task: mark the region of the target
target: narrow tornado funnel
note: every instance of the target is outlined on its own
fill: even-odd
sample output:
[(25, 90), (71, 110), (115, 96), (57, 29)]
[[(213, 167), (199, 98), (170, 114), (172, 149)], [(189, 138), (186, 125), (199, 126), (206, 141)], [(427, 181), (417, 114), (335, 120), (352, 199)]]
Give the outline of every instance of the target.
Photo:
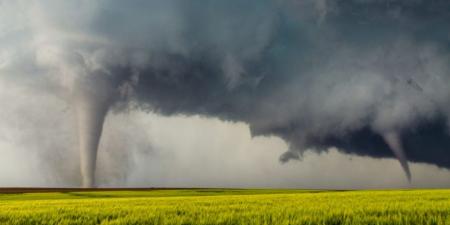
[(406, 156), (399, 134), (396, 132), (388, 132), (383, 134), (383, 138), (391, 150), (399, 161), (402, 167), (409, 182), (411, 182), (411, 174)]
[(106, 75), (91, 75), (93, 76), (84, 77), (77, 81), (74, 92), (74, 97), (77, 117), (78, 133), (80, 157), (80, 166), (82, 178), (82, 186), (87, 188), (95, 186), (95, 171), (96, 167), (97, 151), (102, 133), (103, 124), (111, 102), (113, 93), (111, 83)]

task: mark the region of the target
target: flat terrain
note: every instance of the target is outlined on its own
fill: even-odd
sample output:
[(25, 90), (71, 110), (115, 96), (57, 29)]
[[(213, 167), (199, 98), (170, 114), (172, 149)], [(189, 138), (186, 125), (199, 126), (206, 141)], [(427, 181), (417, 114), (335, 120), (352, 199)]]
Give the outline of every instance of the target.
[(450, 190), (401, 190), (379, 191), (332, 191), (310, 190), (279, 190), (217, 189), (104, 189), (100, 190), (70, 189), (0, 189), (0, 209), (0, 224), (450, 224)]

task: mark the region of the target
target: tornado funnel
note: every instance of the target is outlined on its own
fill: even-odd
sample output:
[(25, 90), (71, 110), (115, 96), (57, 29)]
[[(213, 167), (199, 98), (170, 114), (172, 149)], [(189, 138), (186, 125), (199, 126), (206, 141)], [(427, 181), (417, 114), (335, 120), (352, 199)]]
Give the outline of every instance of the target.
[(409, 182), (411, 182), (411, 174), (406, 155), (400, 138), (399, 134), (395, 132), (388, 132), (384, 134), (383, 133), (383, 138), (400, 163), (402, 167)]
[(100, 140), (102, 134), (103, 124), (111, 102), (112, 96), (112, 88), (107, 78), (108, 77), (100, 76), (96, 76), (86, 77), (77, 82), (75, 90), (75, 103), (77, 118), (80, 161), (80, 166), (82, 178), (82, 186), (87, 188), (95, 186), (95, 173), (97, 156), (97, 152)]

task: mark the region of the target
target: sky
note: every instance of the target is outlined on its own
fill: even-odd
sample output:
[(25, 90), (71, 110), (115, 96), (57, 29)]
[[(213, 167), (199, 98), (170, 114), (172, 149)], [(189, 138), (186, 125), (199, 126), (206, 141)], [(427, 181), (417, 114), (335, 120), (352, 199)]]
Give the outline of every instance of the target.
[(54, 0), (13, 1), (0, 0), (0, 186), (22, 186), (235, 187), (312, 188), (385, 188), (450, 187), (450, 135), (450, 86), (450, 3), (443, 0), (349, 0), (231, 0), (227, 1), (201, 0), (182, 1), (178, 0), (130, 1), (108, 0), (62, 2)]
[[(362, 189), (369, 188), (440, 188), (450, 187), (450, 171), (429, 164), (415, 163), (410, 164), (413, 176), (410, 184), (396, 159), (379, 159), (343, 154), (333, 148), (327, 153), (318, 154), (314, 152), (307, 153), (302, 160), (280, 163), (279, 157), (288, 147), (287, 143), (278, 137), (251, 136), (248, 125), (241, 122), (225, 122), (215, 118), (208, 118), (197, 116), (172, 116), (168, 117), (140, 111), (133, 111), (125, 113), (110, 113), (107, 118), (99, 152), (97, 175), (99, 185), (109, 187), (187, 187), (302, 188)], [(2, 83), (0, 87), (0, 99), (3, 103), (4, 109), (0, 113), (1, 126), (0, 131), (0, 185), (8, 187), (14, 186), (31, 186), (70, 187), (79, 185), (79, 160), (76, 135), (74, 131), (74, 113), (67, 104), (51, 95), (45, 96)], [(134, 135), (136, 130), (141, 134)], [(33, 108), (31, 113), (29, 107)]]

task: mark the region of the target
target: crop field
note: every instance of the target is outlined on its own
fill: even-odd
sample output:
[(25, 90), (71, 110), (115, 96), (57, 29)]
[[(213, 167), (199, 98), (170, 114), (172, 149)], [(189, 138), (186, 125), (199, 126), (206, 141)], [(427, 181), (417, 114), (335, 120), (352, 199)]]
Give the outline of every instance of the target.
[(378, 191), (330, 191), (308, 190), (271, 190), (223, 189), (186, 189), (158, 190), (107, 190), (97, 191), (63, 190), (41, 193), (34, 191), (24, 193), (11, 191), (0, 195), (0, 224), (390, 224), (450, 224), (450, 190), (400, 190)]

